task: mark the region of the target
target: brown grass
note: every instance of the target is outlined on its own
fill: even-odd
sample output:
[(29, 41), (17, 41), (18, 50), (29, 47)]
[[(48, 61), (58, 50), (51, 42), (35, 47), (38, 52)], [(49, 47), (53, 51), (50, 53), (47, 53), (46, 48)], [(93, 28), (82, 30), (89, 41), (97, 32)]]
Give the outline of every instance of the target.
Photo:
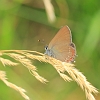
[[(95, 100), (94, 95), (93, 97), (93, 92), (94, 94), (98, 93), (97, 89), (87, 81), (86, 77), (74, 67), (74, 64), (72, 64), (64, 62), (58, 60), (43, 54), (35, 51), (23, 50), (4, 50), (0, 51), (0, 59), (1, 63), (5, 66), (6, 65), (15, 66), (19, 63), (20, 63), (27, 68), (32, 75), (38, 80), (43, 83), (49, 82), (48, 81), (37, 73), (36, 65), (35, 67), (32, 63), (32, 60), (38, 60), (42, 62), (45, 62), (50, 64), (56, 69), (59, 74), (64, 80), (69, 82), (73, 80), (79, 85), (82, 89), (83, 90), (85, 91), (86, 97), (88, 100)], [(29, 98), (25, 93), (24, 94), (25, 90), (7, 81), (6, 76), (4, 71), (0, 71), (0, 79), (8, 86), (14, 89), (20, 93), (26, 100), (29, 100)], [(4, 55), (8, 56), (14, 59), (15, 61), (16, 62), (12, 62), (11, 60), (3, 58), (3, 54)], [(69, 75), (69, 76), (65, 74), (66, 71)]]

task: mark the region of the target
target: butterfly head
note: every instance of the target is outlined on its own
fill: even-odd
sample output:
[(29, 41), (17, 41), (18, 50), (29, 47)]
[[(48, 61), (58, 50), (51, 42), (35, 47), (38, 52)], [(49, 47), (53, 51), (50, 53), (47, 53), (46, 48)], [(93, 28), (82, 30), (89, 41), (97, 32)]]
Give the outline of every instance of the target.
[(43, 53), (49, 56), (54, 57), (53, 51), (52, 50), (47, 47), (49, 46), (45, 46), (45, 53)]

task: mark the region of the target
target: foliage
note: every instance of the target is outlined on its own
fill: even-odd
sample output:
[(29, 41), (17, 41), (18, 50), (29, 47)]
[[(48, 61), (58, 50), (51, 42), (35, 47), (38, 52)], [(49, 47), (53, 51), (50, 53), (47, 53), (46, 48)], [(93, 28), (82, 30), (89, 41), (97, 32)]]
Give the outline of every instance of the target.
[[(0, 47), (1, 51), (6, 50), (14, 50), (18, 49), (22, 50), (26, 49), (27, 50), (32, 50), (42, 52), (44, 52), (44, 48), (43, 44), (39, 43), (38, 41), (39, 39), (45, 41), (44, 45), (46, 45), (47, 45), (59, 29), (62, 26), (67, 25), (71, 28), (73, 41), (75, 43), (78, 57), (76, 57), (75, 70), (76, 68), (82, 71), (87, 78), (89, 82), (91, 82), (96, 88), (100, 89), (100, 83), (99, 79), (100, 73), (100, 48), (99, 44), (100, 40), (100, 0), (45, 0), (0, 0)], [(17, 64), (19, 62), (14, 62), (14, 59), (17, 60), (20, 58), (16, 58), (12, 59), (12, 56), (15, 57), (9, 53), (16, 53), (12, 51), (13, 52), (7, 53), (8, 55), (2, 55), (2, 51), (0, 54), (0, 60), (2, 63), (0, 65), (0, 69), (6, 71), (7, 75), (7, 76), (11, 82), (13, 82), (19, 86), (21, 86), (27, 90), (27, 93), (30, 98), (30, 99), (41, 100), (86, 100), (86, 99), (79, 87), (72, 82), (69, 85), (69, 82), (67, 83), (60, 79), (58, 75), (54, 69), (51, 68), (49, 64), (46, 64), (35, 61), (30, 62), (29, 60), (24, 59), (24, 61), (20, 63), (22, 63), (17, 65)], [(23, 98), (14, 91), (6, 87), (5, 86), (1, 81), (0, 83), (0, 87), (2, 91), (0, 91), (0, 99), (3, 100), (23, 100)], [(24, 62), (25, 61), (33, 65), (29, 67), (34, 69), (37, 70), (38, 68), (39, 73), (51, 81), (45, 85), (44, 85), (35, 80), (27, 71), (22, 65), (25, 65), (28, 69), (27, 64)], [(13, 65), (13, 66), (18, 65), (16, 66), (18, 67), (4, 67), (3, 68), (2, 64), (6, 66)], [(100, 100), (100, 96), (99, 93), (96, 97), (96, 100)], [(23, 54), (22, 53), (20, 57), (24, 58)], [(5, 76), (5, 72), (1, 72), (4, 76)], [(35, 74), (36, 70), (33, 74), (38, 75), (36, 72)], [(65, 76), (62, 74), (60, 74), (60, 76)], [(37, 68), (35, 66), (36, 64)]]

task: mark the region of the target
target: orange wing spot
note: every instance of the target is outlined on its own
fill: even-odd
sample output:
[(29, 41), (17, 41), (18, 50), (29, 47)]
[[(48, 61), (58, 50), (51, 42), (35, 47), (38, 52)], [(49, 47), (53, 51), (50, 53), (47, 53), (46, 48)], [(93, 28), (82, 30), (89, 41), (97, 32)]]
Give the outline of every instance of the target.
[(74, 61), (76, 53), (75, 48), (74, 48), (71, 46), (70, 45), (68, 56), (65, 61), (65, 62), (69, 63), (73, 61)]

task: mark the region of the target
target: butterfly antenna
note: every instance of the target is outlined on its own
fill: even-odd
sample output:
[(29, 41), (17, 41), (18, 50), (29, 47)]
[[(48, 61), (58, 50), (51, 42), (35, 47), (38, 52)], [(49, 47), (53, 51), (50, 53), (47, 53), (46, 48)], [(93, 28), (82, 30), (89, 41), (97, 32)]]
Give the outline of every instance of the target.
[(40, 40), (40, 39), (37, 41), (44, 45), (45, 48), (47, 45), (48, 44), (46, 44), (44, 39)]

